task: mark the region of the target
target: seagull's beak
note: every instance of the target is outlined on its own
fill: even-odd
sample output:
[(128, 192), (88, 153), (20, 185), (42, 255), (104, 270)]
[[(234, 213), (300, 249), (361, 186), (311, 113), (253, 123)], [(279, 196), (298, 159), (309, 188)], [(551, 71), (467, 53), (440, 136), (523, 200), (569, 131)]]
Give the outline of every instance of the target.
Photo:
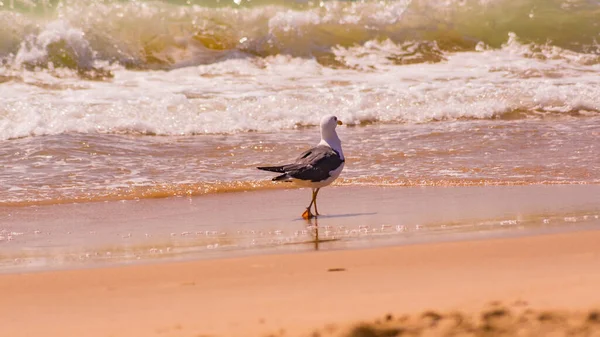
[(338, 120), (337, 123), (337, 125), (343, 125), (343, 122), (340, 120)]

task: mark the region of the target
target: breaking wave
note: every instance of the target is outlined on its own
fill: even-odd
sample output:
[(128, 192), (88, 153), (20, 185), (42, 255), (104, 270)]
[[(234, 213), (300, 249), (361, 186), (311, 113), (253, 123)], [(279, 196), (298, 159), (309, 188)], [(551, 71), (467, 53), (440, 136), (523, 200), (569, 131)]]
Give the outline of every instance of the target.
[(28, 1), (12, 0), (0, 2), (0, 58), (6, 68), (46, 69), (65, 68), (75, 70), (77, 74), (99, 79), (110, 78), (110, 63), (133, 69), (170, 69), (219, 62), (232, 58), (265, 57), (280, 55), (315, 59), (322, 65), (332, 67), (345, 66), (337, 57), (340, 49), (373, 48), (373, 43), (391, 43), (402, 48), (402, 52), (394, 54), (388, 60), (397, 64), (443, 61), (445, 52), (474, 51), (479, 44), (499, 49), (509, 32), (514, 32), (523, 42), (556, 47), (578, 53), (600, 55), (599, 41), (600, 26), (596, 24), (600, 13), (600, 4), (596, 1), (537, 0), (515, 1), (452, 0), (443, 2), (431, 0), (365, 1), (302, 1), (293, 2), (245, 0), (221, 1), (71, 1)]

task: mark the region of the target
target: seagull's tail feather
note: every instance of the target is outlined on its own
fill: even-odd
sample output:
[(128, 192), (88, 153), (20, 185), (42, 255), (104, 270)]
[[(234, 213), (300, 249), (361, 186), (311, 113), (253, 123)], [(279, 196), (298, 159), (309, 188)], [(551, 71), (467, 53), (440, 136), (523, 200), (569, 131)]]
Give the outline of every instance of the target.
[(284, 174), (277, 176), (272, 179), (272, 181), (291, 181), (292, 178), (286, 172), (286, 170), (287, 166), (273, 166), (269, 167), (257, 167), (257, 169), (273, 172), (282, 173)]
[(285, 166), (272, 166), (268, 167), (257, 167), (257, 169), (262, 170), (268, 171), (272, 172), (283, 173), (285, 172), (284, 167)]

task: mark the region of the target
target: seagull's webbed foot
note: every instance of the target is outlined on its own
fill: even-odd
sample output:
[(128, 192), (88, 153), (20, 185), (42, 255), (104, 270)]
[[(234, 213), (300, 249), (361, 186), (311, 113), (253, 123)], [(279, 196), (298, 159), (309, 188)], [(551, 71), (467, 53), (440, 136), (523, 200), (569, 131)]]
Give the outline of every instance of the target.
[[(316, 199), (320, 188), (313, 188), (312, 191), (312, 197), (311, 202), (304, 213), (303, 212), (302, 217), (305, 219), (310, 219), (312, 218), (320, 215), (317, 209)], [(311, 214), (311, 207), (314, 205), (316, 215)]]
[(309, 207), (303, 212), (302, 217), (302, 218), (307, 219), (305, 220), (311, 219), (315, 217), (315, 215), (313, 215)]

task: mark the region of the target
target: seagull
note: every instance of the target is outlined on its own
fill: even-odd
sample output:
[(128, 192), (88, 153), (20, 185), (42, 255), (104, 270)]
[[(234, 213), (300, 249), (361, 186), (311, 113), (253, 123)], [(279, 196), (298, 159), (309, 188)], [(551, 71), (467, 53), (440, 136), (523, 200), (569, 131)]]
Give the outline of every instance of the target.
[[(312, 190), (312, 198), (310, 203), (302, 215), (303, 219), (310, 219), (319, 215), (317, 208), (317, 195), (320, 189), (330, 184), (338, 178), (344, 166), (345, 162), (340, 140), (335, 130), (337, 126), (343, 124), (336, 116), (330, 115), (323, 116), (320, 123), (321, 135), (321, 140), (318, 145), (304, 152), (296, 159), (294, 163), (278, 166), (273, 166), (257, 167), (258, 169), (282, 174), (272, 179), (272, 181), (279, 181), (292, 182), (301, 187), (310, 187)], [(310, 210), (314, 203), (314, 215)]]

